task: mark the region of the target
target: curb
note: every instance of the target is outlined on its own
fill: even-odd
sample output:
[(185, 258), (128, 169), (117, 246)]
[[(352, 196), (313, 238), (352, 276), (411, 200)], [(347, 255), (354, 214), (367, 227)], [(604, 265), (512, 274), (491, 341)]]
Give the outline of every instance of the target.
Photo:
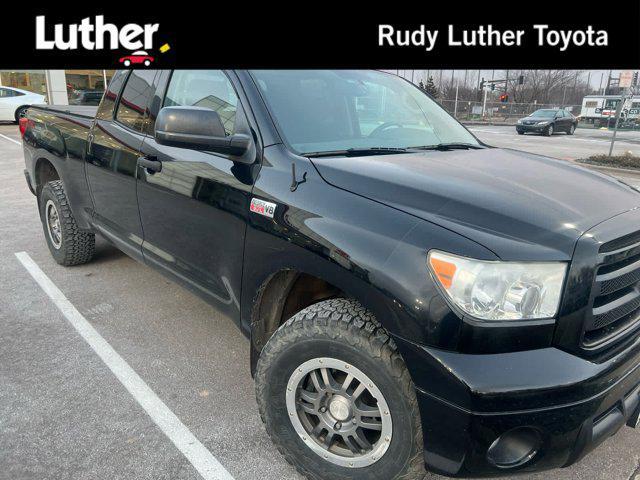
[(614, 167), (604, 166), (599, 165), (585, 162), (581, 162), (577, 160), (572, 160), (572, 162), (585, 167), (592, 168), (596, 170), (602, 170), (606, 172), (612, 172), (634, 176), (640, 177), (640, 169), (631, 169)]

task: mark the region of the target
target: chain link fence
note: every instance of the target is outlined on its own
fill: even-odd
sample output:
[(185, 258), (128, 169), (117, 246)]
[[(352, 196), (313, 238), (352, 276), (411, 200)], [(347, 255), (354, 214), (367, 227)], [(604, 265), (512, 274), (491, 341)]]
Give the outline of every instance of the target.
[(460, 121), (514, 124), (518, 119), (527, 116), (537, 110), (547, 108), (551, 109), (564, 108), (576, 116), (580, 115), (581, 105), (560, 106), (555, 104), (523, 103), (519, 103), (492, 101), (487, 100), (486, 104), (481, 101), (470, 101), (457, 99), (459, 100), (438, 100), (443, 107)]

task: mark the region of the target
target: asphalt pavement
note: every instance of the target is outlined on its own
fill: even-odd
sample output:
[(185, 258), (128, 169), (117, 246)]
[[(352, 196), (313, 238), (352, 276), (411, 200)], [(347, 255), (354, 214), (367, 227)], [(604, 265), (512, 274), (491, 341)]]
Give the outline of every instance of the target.
[[(144, 265), (138, 264), (99, 238), (94, 262), (69, 269), (57, 265), (48, 253), (35, 202), (25, 183), (19, 134), (16, 125), (0, 125), (0, 361), (0, 479), (196, 479), (204, 476), (198, 462), (207, 455), (201, 450), (194, 453), (190, 446), (201, 445), (231, 478), (270, 480), (299, 478), (273, 447), (258, 416), (249, 369), (249, 343), (232, 321), (204, 302)], [(605, 479), (619, 480), (636, 478), (640, 455), (640, 432), (625, 428), (578, 464), (567, 469), (516, 478), (536, 480)], [(572, 149), (602, 150), (605, 139), (578, 133), (572, 138), (519, 137), (498, 127), (473, 127), (481, 138), (554, 156), (570, 157)], [(16, 256), (19, 251), (26, 254), (77, 314), (57, 308), (62, 299), (52, 300)], [(162, 426), (163, 419), (139, 397), (142, 384), (168, 409), (159, 411), (166, 416), (174, 415), (179, 425), (173, 430)], [(113, 352), (108, 356), (82, 333), (72, 318), (86, 320), (88, 328)], [(132, 370), (124, 378), (113, 362), (114, 355)], [(627, 144), (640, 148), (640, 138), (628, 138)], [(430, 480), (441, 478), (428, 474)]]

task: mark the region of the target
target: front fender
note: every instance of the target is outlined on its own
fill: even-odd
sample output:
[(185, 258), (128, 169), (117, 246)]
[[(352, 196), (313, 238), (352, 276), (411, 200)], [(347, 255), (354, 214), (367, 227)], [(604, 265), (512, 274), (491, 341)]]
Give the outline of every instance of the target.
[[(261, 287), (276, 271), (291, 270), (308, 274), (324, 280), (357, 300), (370, 310), (391, 334), (421, 344), (455, 349), (459, 339), (461, 320), (449, 308), (428, 274), (426, 256), (429, 249), (436, 248), (489, 260), (495, 259), (495, 255), (480, 245), (456, 233), (403, 212), (330, 185), (322, 179), (309, 160), (289, 154), (280, 144), (266, 149), (263, 165), (253, 191), (253, 196), (277, 204), (273, 218), (251, 212), (246, 237), (241, 308), (243, 329), (249, 333), (254, 302)], [(306, 181), (291, 192), (291, 163), (295, 163), (298, 178), (306, 172)]]

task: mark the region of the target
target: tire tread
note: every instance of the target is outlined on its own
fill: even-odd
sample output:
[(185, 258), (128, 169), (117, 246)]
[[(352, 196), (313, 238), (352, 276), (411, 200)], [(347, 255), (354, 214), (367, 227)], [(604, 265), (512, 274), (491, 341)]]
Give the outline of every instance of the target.
[[(61, 180), (49, 181), (44, 187), (42, 194), (45, 195), (47, 190), (56, 201), (59, 213), (61, 223), (63, 243), (60, 250), (64, 250), (64, 255), (56, 259), (61, 265), (68, 266), (73, 266), (83, 264), (89, 262), (93, 257), (95, 250), (95, 233), (84, 231), (79, 229), (73, 215)], [(46, 221), (44, 217), (45, 213), (43, 211), (43, 223), (45, 230), (45, 235), (48, 236)]]
[[(325, 335), (335, 340), (340, 340), (357, 349), (386, 364), (391, 374), (403, 390), (403, 394), (408, 400), (411, 418), (414, 419), (416, 434), (412, 446), (413, 450), (402, 475), (395, 477), (399, 480), (416, 480), (424, 478), (425, 472), (422, 450), (422, 433), (415, 389), (409, 373), (398, 351), (396, 344), (372, 313), (355, 300), (344, 298), (335, 298), (316, 303), (302, 310), (281, 325), (264, 347), (259, 359), (255, 375), (257, 400), (261, 419), (268, 427), (266, 415), (267, 407), (265, 401), (267, 384), (264, 380), (269, 366), (278, 354), (289, 344), (308, 338), (317, 338), (318, 334)], [(295, 467), (300, 474), (311, 480), (326, 480), (297, 461), (295, 456), (280, 444), (278, 437), (272, 433), (272, 429), (266, 428), (273, 442), (289, 464)]]

